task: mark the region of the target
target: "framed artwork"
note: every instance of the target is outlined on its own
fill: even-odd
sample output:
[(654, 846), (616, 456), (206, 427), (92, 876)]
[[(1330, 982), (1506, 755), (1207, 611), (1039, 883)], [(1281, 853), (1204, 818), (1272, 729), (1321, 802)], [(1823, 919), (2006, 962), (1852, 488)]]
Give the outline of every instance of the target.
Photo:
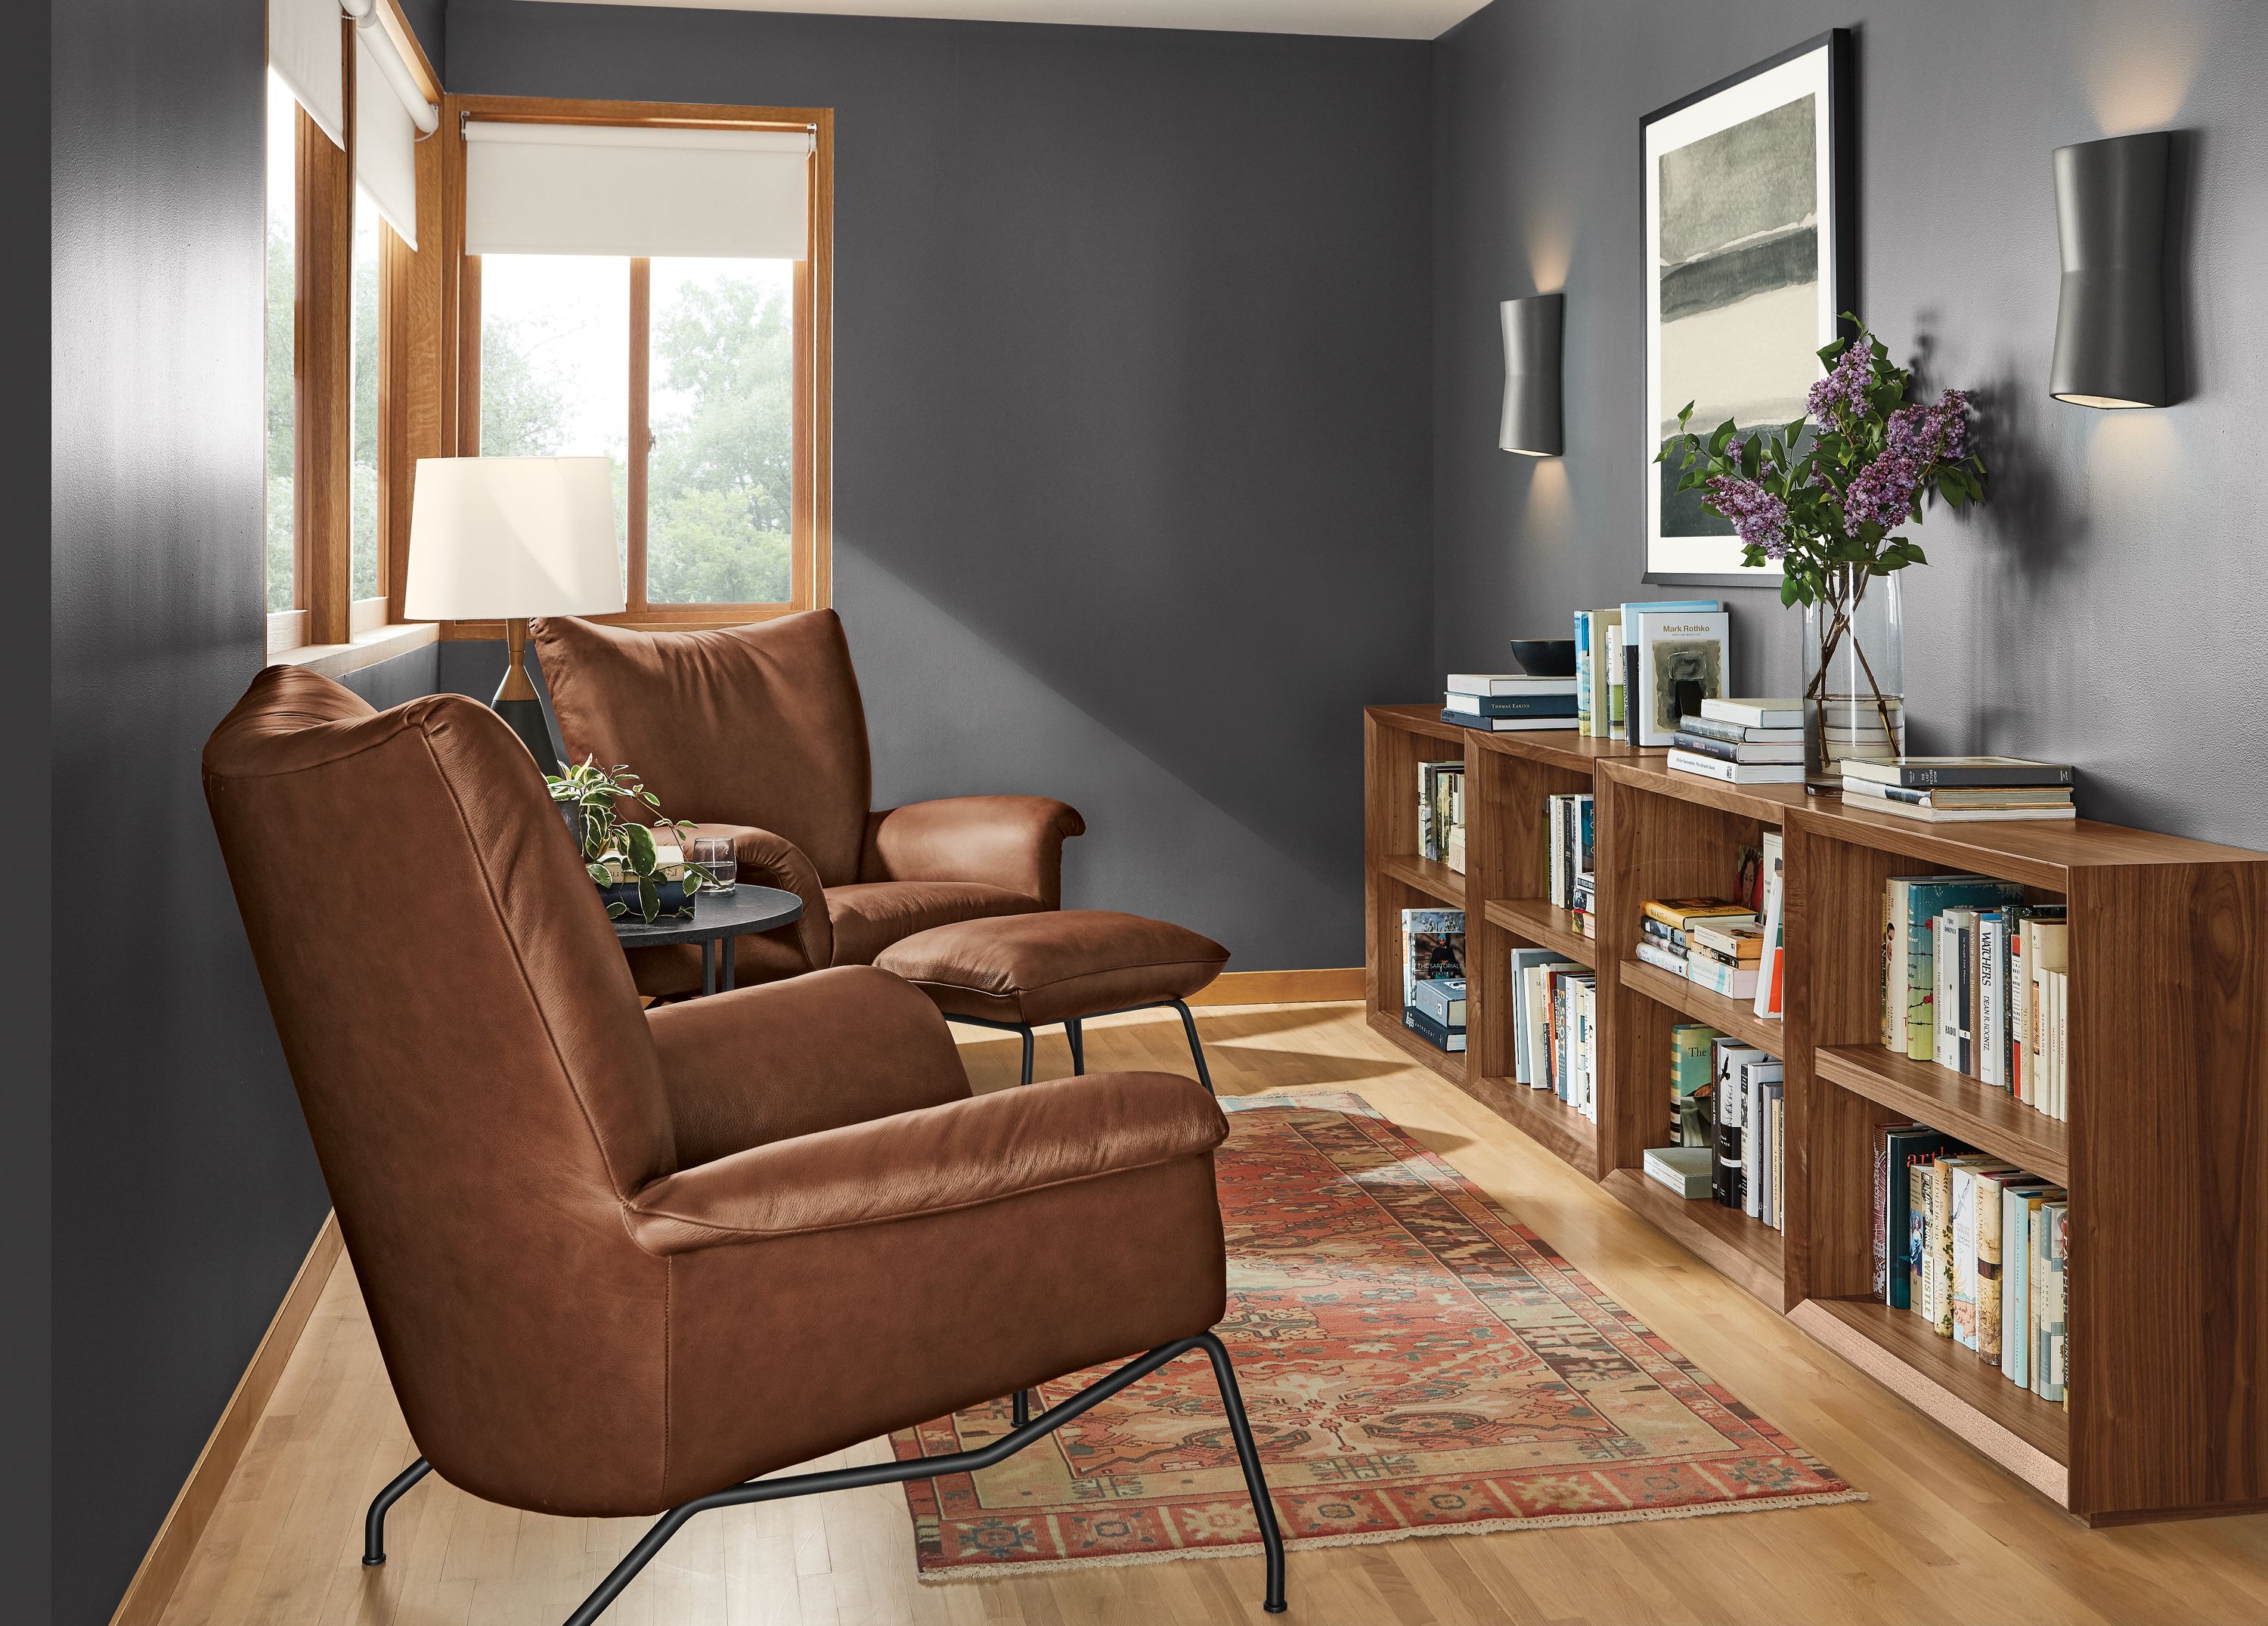
[(1816, 352), (1837, 336), (1840, 313), (1857, 299), (1852, 157), (1850, 31), (1837, 28), (1651, 114), (1642, 121), (1645, 379), (1646, 582), (1766, 586), (1779, 579), (1774, 568), (1745, 569), (1732, 525), (1705, 511), (1696, 492), (1677, 493), (1678, 469), (1653, 462), (1688, 401), (1694, 403), (1692, 425), (1705, 433), (1729, 417), (1741, 426), (1785, 425), (1806, 415), (1809, 387), (1822, 374)]

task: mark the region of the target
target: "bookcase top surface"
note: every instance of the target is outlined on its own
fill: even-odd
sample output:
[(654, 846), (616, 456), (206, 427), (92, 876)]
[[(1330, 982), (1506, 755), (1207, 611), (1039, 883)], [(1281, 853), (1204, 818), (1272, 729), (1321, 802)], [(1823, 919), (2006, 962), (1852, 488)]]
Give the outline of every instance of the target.
[(1801, 784), (1738, 785), (1668, 769), (1665, 752), (1655, 750), (1631, 754), (1605, 764), (1605, 771), (1619, 784), (1690, 803), (1712, 806), (1771, 824), (1781, 824), (1790, 810), (1803, 807), (1807, 798)]
[(2268, 864), (2268, 853), (2215, 844), (2143, 829), (2087, 820), (1933, 824), (1868, 810), (1832, 797), (1815, 799), (1799, 813), (1808, 832), (1920, 859), (2061, 890), (2072, 871), (2139, 866), (2180, 866)]
[(1545, 762), (1587, 774), (1599, 761), (1639, 757), (1641, 752), (1622, 741), (1583, 735), (1572, 729), (1495, 732), (1440, 721), (1439, 705), (1376, 705), (1366, 708), (1366, 715), (1383, 725), (1466, 744), (1472, 747)]

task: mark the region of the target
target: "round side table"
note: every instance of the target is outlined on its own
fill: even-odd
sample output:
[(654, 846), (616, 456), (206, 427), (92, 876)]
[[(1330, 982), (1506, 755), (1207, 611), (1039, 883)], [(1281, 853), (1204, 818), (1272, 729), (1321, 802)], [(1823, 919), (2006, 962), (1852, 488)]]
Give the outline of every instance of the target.
[[(691, 916), (665, 917), (649, 924), (630, 916), (611, 923), (624, 948), (698, 942), (702, 954), (703, 995), (734, 988), (734, 940), (738, 936), (759, 933), (794, 923), (803, 913), (802, 901), (791, 892), (766, 887), (740, 885), (729, 894), (696, 893)], [(718, 946), (722, 943), (720, 975)]]

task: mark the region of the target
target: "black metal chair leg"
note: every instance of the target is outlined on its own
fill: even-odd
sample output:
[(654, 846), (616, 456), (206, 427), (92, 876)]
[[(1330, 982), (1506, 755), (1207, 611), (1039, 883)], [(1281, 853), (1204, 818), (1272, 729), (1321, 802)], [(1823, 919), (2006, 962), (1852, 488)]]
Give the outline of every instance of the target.
[(1064, 1024), (1072, 1061), (1074, 1077), (1084, 1074), (1083, 1027), (1080, 1019), (1071, 1019)]
[(1035, 1060), (1035, 1033), (1028, 1025), (1018, 1028), (1021, 1038), (1022, 1054), (1020, 1085), (1028, 1085), (1033, 1082)]
[(982, 1448), (946, 1456), (885, 1462), (777, 1479), (755, 1480), (688, 1502), (665, 1513), (566, 1621), (565, 1626), (591, 1626), (691, 1516), (707, 1511), (828, 1491), (976, 1472), (995, 1465), (1188, 1351), (1203, 1347), (1212, 1363), (1260, 1527), (1267, 1562), (1266, 1612), (1285, 1613), (1283, 1544), (1226, 1350), (1209, 1331), (1154, 1349)]
[(365, 1544), (362, 1563), (366, 1566), (382, 1565), (386, 1561), (384, 1534), (386, 1516), (392, 1505), (431, 1471), (430, 1463), (421, 1456), (379, 1492), (368, 1508), (365, 1519)]
[(1030, 1422), (1030, 1405), (1031, 1394), (1029, 1391), (1020, 1389), (1014, 1392), (1012, 1401), (1012, 1420), (1013, 1427), (1021, 1428)]
[(1261, 1534), (1266, 1561), (1266, 1588), (1263, 1610), (1272, 1614), (1285, 1613), (1283, 1541), (1232, 1365), (1224, 1345), (1216, 1335), (1208, 1331), (1194, 1340), (1204, 1349), (1212, 1365)]
[(1210, 1093), (1217, 1094), (1208, 1070), (1192, 1012), (1184, 1000), (1175, 999), (1171, 1003), (1179, 1014), (1184, 1027), (1199, 1079)]

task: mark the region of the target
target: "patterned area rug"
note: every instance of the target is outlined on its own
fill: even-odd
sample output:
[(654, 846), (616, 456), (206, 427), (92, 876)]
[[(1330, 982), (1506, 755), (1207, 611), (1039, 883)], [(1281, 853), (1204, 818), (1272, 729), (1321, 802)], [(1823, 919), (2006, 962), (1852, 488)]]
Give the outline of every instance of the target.
[[(1233, 1355), (1289, 1547), (1298, 1548), (1824, 1505), (1865, 1499), (1609, 1299), (1449, 1166), (1351, 1093), (1224, 1099), (1233, 1129), (1217, 1160), (1230, 1254), (1228, 1313), (1219, 1329)], [(1208, 1364), (1192, 1352), (990, 1471), (905, 1483), (923, 1578), (947, 1579), (1194, 1556), (1256, 1554), (1259, 1541)], [(894, 1436), (896, 1456), (939, 1455), (986, 1444), (1009, 1427), (1006, 1401)], [(1048, 1386), (1044, 1401), (1060, 1402), (1107, 1368)]]

